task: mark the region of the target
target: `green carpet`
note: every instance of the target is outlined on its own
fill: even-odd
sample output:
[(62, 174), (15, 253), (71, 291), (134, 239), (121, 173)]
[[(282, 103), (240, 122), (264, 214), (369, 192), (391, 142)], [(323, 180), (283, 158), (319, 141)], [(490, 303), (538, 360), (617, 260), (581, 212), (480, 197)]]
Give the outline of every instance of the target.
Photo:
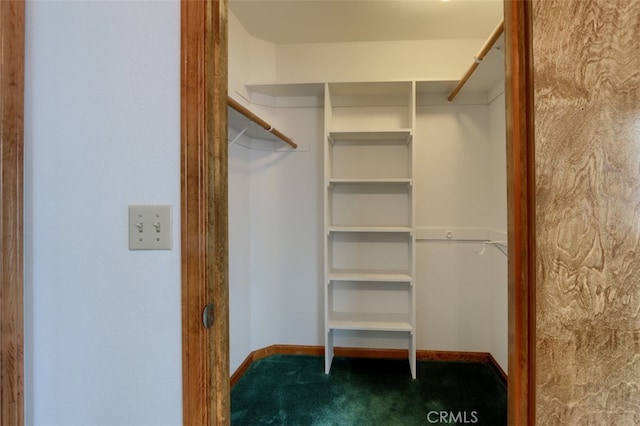
[(330, 376), (323, 373), (324, 358), (315, 356), (276, 355), (254, 361), (231, 391), (231, 424), (236, 425), (403, 425), (443, 425), (468, 424), (497, 426), (506, 425), (506, 387), (489, 364), (468, 362), (417, 361), (417, 380), (411, 379), (407, 360), (389, 360), (334, 357)]

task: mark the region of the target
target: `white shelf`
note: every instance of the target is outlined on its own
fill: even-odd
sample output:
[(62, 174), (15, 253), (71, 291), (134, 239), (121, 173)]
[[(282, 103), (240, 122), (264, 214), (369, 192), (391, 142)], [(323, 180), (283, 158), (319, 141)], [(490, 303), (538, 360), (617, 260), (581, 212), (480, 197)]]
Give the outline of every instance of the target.
[(413, 279), (409, 274), (403, 273), (395, 273), (388, 271), (378, 271), (374, 272), (370, 271), (333, 271), (335, 272), (330, 272), (328, 277), (330, 281), (347, 281), (370, 282), (383, 282), (406, 283), (412, 283)]
[(411, 90), (412, 80), (402, 80), (398, 81), (389, 81), (347, 82), (328, 82), (332, 96), (338, 97), (343, 96), (380, 96), (403, 95), (408, 95)]
[[(487, 96), (500, 81), (504, 73), (504, 59), (499, 51), (504, 52), (504, 34), (498, 40), (495, 46), (483, 60), (481, 65), (474, 73), (464, 87), (464, 94), (482, 95), (482, 102), (471, 102), (471, 104), (488, 104)], [(323, 100), (325, 82), (257, 82), (259, 83), (245, 85), (247, 90), (251, 95), (255, 94), (277, 98), (298, 98), (313, 97)], [(354, 83), (338, 82), (329, 82), (334, 96), (384, 96), (404, 94), (412, 80), (391, 82), (358, 82)], [(456, 86), (458, 80), (447, 79), (449, 80), (415, 80), (418, 98), (441, 98), (449, 105), (446, 97)], [(459, 101), (455, 103), (467, 103)]]
[(407, 143), (411, 140), (412, 134), (412, 130), (407, 128), (401, 129), (391, 129), (369, 130), (331, 130), (328, 135), (332, 143), (336, 141), (397, 141), (401, 143)]
[(390, 185), (401, 184), (411, 186), (412, 184), (412, 179), (408, 178), (344, 178), (329, 178), (329, 184), (375, 184)]
[(394, 314), (362, 313), (329, 312), (328, 325), (329, 329), (338, 330), (354, 330), (387, 331), (398, 331), (409, 332), (414, 331), (408, 314)]
[(408, 227), (400, 226), (329, 226), (327, 230), (331, 233), (412, 233), (412, 228)]

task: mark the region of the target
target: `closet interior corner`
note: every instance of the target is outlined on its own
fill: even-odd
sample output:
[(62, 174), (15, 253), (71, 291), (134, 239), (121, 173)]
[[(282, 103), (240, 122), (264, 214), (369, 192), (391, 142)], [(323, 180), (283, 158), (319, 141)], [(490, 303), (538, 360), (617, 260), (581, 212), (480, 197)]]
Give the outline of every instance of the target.
[[(490, 354), (507, 372), (507, 215), (503, 37), (499, 33), (485, 50), (486, 36), (435, 41), (291, 41), (286, 43), (254, 37), (246, 6), (229, 12), (229, 135), (241, 142), (230, 145), (229, 191), (230, 195), (230, 293), (231, 371), (236, 370), (250, 352), (276, 344), (324, 347), (325, 373), (330, 374), (336, 348), (392, 350), (407, 358), (407, 375), (416, 379), (416, 361), (419, 351), (477, 352)], [(268, 124), (249, 131), (245, 116), (232, 107), (241, 95), (244, 107)], [(290, 135), (298, 149), (272, 134), (274, 121), (280, 135)], [(470, 61), (476, 65), (459, 90), (459, 79)], [(473, 56), (480, 45), (485, 53)]]

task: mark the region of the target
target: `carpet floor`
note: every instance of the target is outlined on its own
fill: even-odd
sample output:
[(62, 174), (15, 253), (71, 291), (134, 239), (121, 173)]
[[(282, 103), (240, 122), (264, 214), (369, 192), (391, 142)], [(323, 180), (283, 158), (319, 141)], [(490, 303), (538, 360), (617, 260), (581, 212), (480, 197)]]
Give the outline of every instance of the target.
[(288, 355), (274, 355), (253, 362), (231, 391), (231, 424), (236, 425), (403, 425), (459, 425), (468, 424), (498, 426), (507, 425), (507, 388), (490, 364), (471, 362), (417, 361), (417, 380), (411, 379), (407, 360), (345, 358), (335, 357), (329, 375), (324, 374), (324, 358), (316, 356)]

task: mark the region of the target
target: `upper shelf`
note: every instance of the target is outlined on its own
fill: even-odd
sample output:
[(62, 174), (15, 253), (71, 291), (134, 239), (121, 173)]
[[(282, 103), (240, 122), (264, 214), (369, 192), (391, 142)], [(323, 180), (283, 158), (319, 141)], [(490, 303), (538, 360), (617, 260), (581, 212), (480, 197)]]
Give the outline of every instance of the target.
[[(251, 96), (257, 96), (262, 101), (267, 97), (272, 99), (272, 106), (292, 106), (315, 107), (323, 105), (324, 91), (324, 83), (320, 82), (310, 83), (295, 83), (274, 82), (274, 83), (249, 84), (245, 87)], [(456, 100), (459, 103), (468, 103), (477, 104), (488, 103), (488, 95), (504, 77), (505, 66), (502, 45), (502, 36), (493, 48), (487, 55), (478, 68), (468, 80), (463, 91), (467, 96)], [(415, 81), (419, 104), (444, 101), (443, 103), (448, 104), (447, 97), (460, 81), (455, 78), (444, 80), (407, 80), (402, 83)]]
[(346, 226), (342, 225), (340, 226), (329, 226), (327, 230), (331, 233), (399, 233), (406, 234), (408, 233), (412, 233), (412, 228), (404, 226)]
[(328, 181), (329, 185), (339, 184), (356, 185), (403, 185), (412, 186), (412, 179), (408, 178), (341, 178), (330, 178)]

